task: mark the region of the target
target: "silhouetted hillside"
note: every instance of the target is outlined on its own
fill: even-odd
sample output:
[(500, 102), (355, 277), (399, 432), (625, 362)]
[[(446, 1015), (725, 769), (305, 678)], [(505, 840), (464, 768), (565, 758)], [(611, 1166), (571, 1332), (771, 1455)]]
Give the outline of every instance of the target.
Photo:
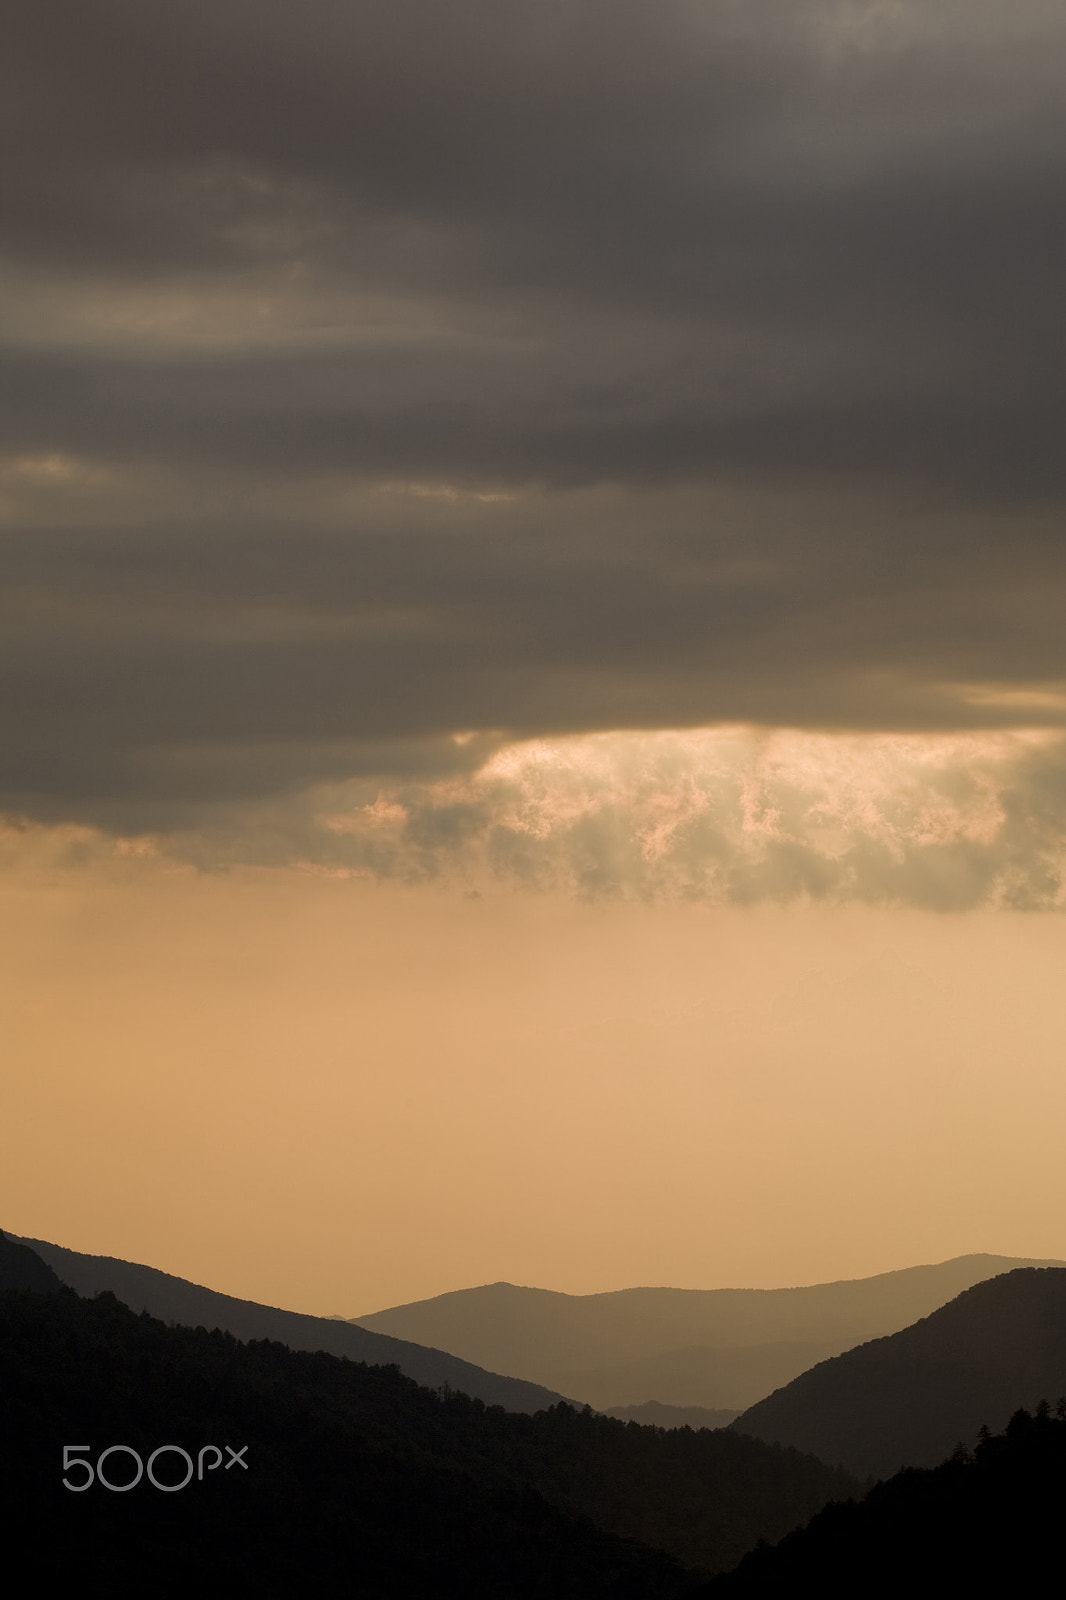
[(63, 1286), (58, 1277), (32, 1249), (7, 1237), (0, 1232), (0, 1290), (21, 1289), (42, 1293), (59, 1292)]
[(1052, 1593), (1061, 1561), (1060, 1538), (1066, 1494), (1066, 1422), (1041, 1408), (1035, 1416), (1019, 1409), (1002, 1435), (981, 1439), (972, 1455), (962, 1449), (936, 1469), (909, 1469), (874, 1487), (862, 1502), (830, 1505), (776, 1548), (762, 1548), (750, 1554), (734, 1573), (716, 1579), (705, 1592), (706, 1600), (736, 1600), (817, 1595), (822, 1600), (895, 1600), (910, 1594), (977, 1597)]
[(354, 1319), (361, 1327), (442, 1349), (495, 1371), (514, 1374), (576, 1396), (604, 1410), (649, 1401), (723, 1409), (744, 1409), (825, 1357), (906, 1327), (977, 1282), (1018, 1267), (1066, 1264), (984, 1255), (973, 1255), (867, 1278), (797, 1288), (693, 1290), (638, 1288), (578, 1297), (503, 1283), (454, 1292)]
[[(267, 1343), (240, 1345), (226, 1334), (171, 1328), (132, 1313), (109, 1294), (85, 1303), (66, 1291), (46, 1298), (18, 1292), (0, 1293), (0, 1360), (6, 1375), (4, 1446), (0, 1470), (9, 1569), (32, 1573), (34, 1588), (97, 1597), (269, 1596), (273, 1600), (337, 1594), (369, 1600), (549, 1600), (557, 1596), (679, 1600), (692, 1583), (668, 1557), (612, 1537), (554, 1508), (533, 1490), (483, 1469), (476, 1449), (465, 1449), (470, 1470), (440, 1465), (435, 1436), (451, 1417), (461, 1441), (463, 1408), (481, 1404), (464, 1398), (450, 1409), (392, 1369), (368, 1368)], [(163, 1491), (143, 1476), (126, 1492), (108, 1491), (97, 1479), (79, 1493), (63, 1486), (87, 1482), (86, 1468), (63, 1463), (63, 1445), (91, 1445), (76, 1454), (120, 1489), (135, 1478), (136, 1462), (127, 1450), (99, 1462), (104, 1447), (119, 1443), (137, 1451), (144, 1466), (161, 1443), (185, 1449), (189, 1465), (173, 1450), (152, 1464)], [(220, 1446), (206, 1457), (202, 1481), (193, 1469), (204, 1446)]]
[(891, 1337), (873, 1341), (817, 1366), (742, 1414), (732, 1426), (749, 1435), (794, 1446), (862, 1474), (885, 1476), (903, 1466), (931, 1466), (944, 1457), (960, 1439), (973, 1438), (983, 1424), (999, 1429), (1019, 1406), (1033, 1407), (1044, 1396), (1066, 1394), (1066, 1268), (1020, 1269), (971, 1288), (934, 1313)]
[[(67, 1577), (104, 1570), (113, 1594), (140, 1593), (134, 1581), (150, 1556), (178, 1592), (182, 1582), (198, 1586), (215, 1566), (239, 1575), (238, 1593), (325, 1594), (346, 1574), (345, 1594), (391, 1596), (672, 1595), (684, 1592), (687, 1579), (666, 1557), (610, 1538), (638, 1539), (704, 1572), (727, 1569), (761, 1539), (777, 1539), (828, 1501), (857, 1490), (856, 1482), (814, 1460), (727, 1432), (644, 1429), (563, 1405), (534, 1416), (491, 1408), (462, 1394), (436, 1395), (397, 1372), (263, 1342), (241, 1344), (224, 1333), (171, 1327), (131, 1312), (109, 1294), (87, 1302), (66, 1291), (46, 1296), (13, 1291), (0, 1296), (0, 1359), (9, 1378), (2, 1493), (34, 1548), (48, 1556), (42, 1573)], [(161, 1444), (178, 1445), (195, 1461), (203, 1445), (248, 1446), (248, 1466), (208, 1473), (171, 1496), (142, 1481), (126, 1497), (94, 1485), (82, 1495), (63, 1488), (63, 1446), (88, 1444), (91, 1463), (112, 1443), (134, 1447), (144, 1460)], [(132, 1459), (120, 1454), (107, 1468), (119, 1484), (132, 1469)], [(182, 1462), (172, 1455), (160, 1469), (171, 1483)]]
[(144, 1265), (78, 1253), (44, 1241), (24, 1239), (20, 1241), (38, 1255), (66, 1285), (87, 1298), (107, 1290), (135, 1311), (145, 1310), (164, 1321), (189, 1326), (218, 1327), (240, 1339), (273, 1339), (295, 1350), (319, 1350), (373, 1364), (394, 1364), (418, 1383), (434, 1388), (448, 1386), (509, 1410), (534, 1412), (558, 1403), (566, 1397), (535, 1384), (489, 1372), (442, 1351), (368, 1331), (347, 1322), (286, 1311), (225, 1295)]

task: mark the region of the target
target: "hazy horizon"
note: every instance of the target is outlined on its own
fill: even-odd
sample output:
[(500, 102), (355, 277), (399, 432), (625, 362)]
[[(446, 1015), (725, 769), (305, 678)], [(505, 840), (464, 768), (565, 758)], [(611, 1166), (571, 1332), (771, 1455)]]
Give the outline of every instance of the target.
[(1066, 1027), (1055, 1002), (1060, 921), (1005, 913), (944, 918), (841, 908), (801, 911), (589, 906), (550, 897), (385, 887), (277, 874), (159, 876), (113, 884), (68, 875), (4, 891), (11, 1113), (6, 1138), (4, 1226), (79, 1250), (134, 1259), (240, 1296), (321, 1314), (357, 1315), (470, 1285), (504, 1280), (581, 1293), (646, 1284), (772, 1287), (864, 1276), (970, 1252), (1063, 1258), (1066, 1179), (1054, 1152), (1066, 1095), (1059, 1066)]

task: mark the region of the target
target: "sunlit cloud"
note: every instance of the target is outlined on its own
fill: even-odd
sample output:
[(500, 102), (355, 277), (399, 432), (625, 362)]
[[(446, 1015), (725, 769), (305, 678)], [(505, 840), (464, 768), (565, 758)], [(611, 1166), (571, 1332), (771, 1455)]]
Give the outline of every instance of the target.
[(1055, 802), (1066, 760), (1066, 743), (1055, 731), (1031, 730), (931, 736), (839, 735), (731, 728), (599, 735), (504, 745), (471, 776), (381, 790), (370, 801), (317, 813), (320, 828), (366, 868), (382, 874), (420, 877), (467, 871), (594, 896), (676, 897), (720, 903), (817, 899), (899, 902), (953, 910), (980, 904), (1059, 905), (1066, 894), (1066, 812)]
[[(954, 911), (977, 908), (1056, 909), (1066, 905), (1066, 737), (1052, 728), (929, 735), (839, 734), (726, 726), (696, 730), (624, 731), (503, 743), (481, 740), (460, 747), (474, 759), (458, 773), (411, 748), (409, 776), (383, 782), (373, 771), (256, 801), (241, 793), (179, 818), (169, 831), (112, 833), (99, 827), (9, 821), (0, 837), (7, 866), (105, 870), (288, 868), (334, 877), (561, 892), (583, 899), (708, 904), (856, 903)], [(250, 749), (248, 786), (255, 787), (257, 755)]]

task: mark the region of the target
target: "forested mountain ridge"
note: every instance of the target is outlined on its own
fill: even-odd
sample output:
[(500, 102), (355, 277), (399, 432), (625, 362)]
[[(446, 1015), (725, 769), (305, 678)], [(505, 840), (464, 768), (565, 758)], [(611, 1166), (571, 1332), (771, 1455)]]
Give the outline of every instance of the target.
[[(304, 1561), (343, 1564), (358, 1533), (363, 1570), (404, 1570), (420, 1595), (458, 1593), (495, 1595), (615, 1594), (681, 1595), (689, 1581), (681, 1570), (725, 1571), (760, 1540), (776, 1539), (829, 1500), (858, 1492), (856, 1481), (809, 1458), (728, 1433), (638, 1427), (561, 1405), (534, 1416), (486, 1406), (464, 1394), (433, 1394), (395, 1371), (257, 1341), (245, 1345), (222, 1332), (171, 1327), (129, 1310), (108, 1293), (88, 1302), (65, 1290), (52, 1294), (0, 1293), (0, 1350), (10, 1398), (3, 1471), (5, 1503), (50, 1552), (84, 1546), (103, 1560), (113, 1543), (170, 1559), (171, 1543), (202, 1537), (227, 1561), (239, 1561), (241, 1537), (275, 1550), (280, 1572)], [(112, 1443), (138, 1450), (145, 1461), (160, 1444), (177, 1445), (194, 1461), (203, 1446), (249, 1445), (249, 1471), (198, 1480), (173, 1497), (138, 1484), (135, 1514), (114, 1509), (136, 1499), (94, 1488), (83, 1495), (62, 1487), (64, 1446), (85, 1445), (90, 1462)], [(501, 1575), (528, 1545), (534, 1531), (548, 1554), (569, 1551), (587, 1565), (577, 1589), (562, 1569), (539, 1589)], [(412, 1573), (437, 1544), (441, 1587)], [(177, 1558), (190, 1582), (204, 1577), (195, 1556)], [(333, 1552), (311, 1558), (307, 1541)], [(404, 1588), (365, 1589), (391, 1596)], [(640, 1541), (654, 1551), (612, 1541)]]
[(696, 1429), (708, 1428), (713, 1429), (725, 1427), (737, 1417), (738, 1413), (732, 1410), (715, 1410), (698, 1407), (677, 1407), (656, 1402), (648, 1402), (640, 1406), (620, 1407), (604, 1413), (626, 1422), (635, 1422), (642, 1425), (671, 1429), (685, 1427)]
[(862, 1501), (831, 1504), (775, 1548), (762, 1547), (748, 1555), (734, 1572), (715, 1579), (703, 1593), (705, 1600), (764, 1600), (814, 1593), (822, 1600), (894, 1600), (911, 1593), (982, 1598), (1039, 1594), (1053, 1589), (1060, 1551), (1063, 1506), (1066, 1502), (1066, 1421), (1043, 1404), (1034, 1414), (1020, 1408), (1001, 1435), (981, 1436), (972, 1452), (960, 1446), (949, 1459), (932, 1469), (907, 1469), (876, 1485)]
[[(364, 1600), (610, 1600), (682, 1600), (693, 1580), (667, 1556), (603, 1532), (549, 1504), (533, 1489), (477, 1469), (476, 1450), (468, 1451), (470, 1469), (443, 1466), (412, 1412), (411, 1393), (446, 1415), (481, 1403), (457, 1395), (449, 1407), (390, 1368), (369, 1368), (324, 1354), (297, 1353), (268, 1342), (242, 1344), (220, 1331), (171, 1328), (130, 1310), (107, 1293), (87, 1303), (66, 1289), (52, 1295), (0, 1291), (0, 1364), (5, 1376), (5, 1424), (0, 1483), (9, 1560), (19, 1556), (38, 1584), (105, 1600), (143, 1594), (177, 1597), (352, 1595)], [(358, 1426), (340, 1398), (345, 1390), (362, 1417)], [(166, 1488), (149, 1482), (146, 1466)]]
[(271, 1338), (295, 1350), (320, 1350), (371, 1364), (394, 1364), (415, 1381), (435, 1389), (445, 1385), (510, 1410), (533, 1412), (558, 1403), (568, 1397), (525, 1380), (499, 1375), (440, 1350), (366, 1330), (339, 1319), (310, 1316), (239, 1299), (203, 1287), (146, 1265), (79, 1253), (53, 1244), (8, 1234), (8, 1239), (28, 1247), (69, 1287), (87, 1298), (106, 1290), (137, 1312), (144, 1310), (166, 1322), (222, 1329), (243, 1340)]
[[(722, 1600), (812, 1592), (886, 1600), (916, 1586), (981, 1596), (1037, 1587), (1066, 1499), (1066, 1405), (1014, 1411), (1007, 1430), (930, 1468), (908, 1468), (870, 1490), (823, 1462), (736, 1432), (640, 1427), (561, 1404), (535, 1415), (507, 1412), (460, 1393), (421, 1388), (392, 1366), (377, 1366), (138, 1316), (108, 1292), (86, 1301), (64, 1286), (31, 1250), (0, 1235), (0, 1307), (0, 1358), (5, 1394), (5, 1450), (0, 1455), (0, 1497), (7, 1513), (10, 1547), (32, 1554), (35, 1579), (73, 1585), (86, 1596), (258, 1593), (275, 1600), (299, 1593), (351, 1593), (367, 1600)], [(870, 1392), (844, 1394), (855, 1426), (893, 1438), (891, 1422), (916, 1428), (930, 1412), (930, 1381), (950, 1400), (999, 1393), (1066, 1371), (1066, 1269), (1028, 1269), (977, 1285), (921, 1322), (806, 1374), (823, 1401), (825, 1372), (853, 1365)], [(162, 1444), (172, 1447), (161, 1470), (168, 1488), (186, 1453), (189, 1482), (170, 1493), (141, 1480), (123, 1493), (134, 1450), (143, 1465)], [(125, 1446), (107, 1467), (114, 1487), (102, 1487), (102, 1451)], [(204, 1446), (221, 1458), (196, 1474)], [(980, 1423), (954, 1436), (973, 1441)]]
[(1019, 1407), (1034, 1407), (1042, 1399), (1066, 1394), (1066, 1268), (1019, 1269), (976, 1285), (906, 1330), (866, 1344), (820, 1364), (742, 1414), (732, 1426), (739, 1431), (811, 1452), (828, 1461), (842, 1462), (859, 1475), (887, 1476), (903, 1466), (930, 1467), (944, 1458), (958, 1440), (972, 1439), (983, 1424), (999, 1430)]

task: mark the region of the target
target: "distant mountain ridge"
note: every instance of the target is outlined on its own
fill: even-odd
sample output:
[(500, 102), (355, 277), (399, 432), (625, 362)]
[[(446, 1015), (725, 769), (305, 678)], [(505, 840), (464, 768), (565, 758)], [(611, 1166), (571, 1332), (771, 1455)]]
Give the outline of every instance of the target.
[(603, 1410), (654, 1402), (719, 1410), (743, 1410), (818, 1362), (864, 1342), (905, 1328), (974, 1284), (1020, 1267), (1064, 1267), (1060, 1261), (975, 1254), (864, 1278), (796, 1288), (687, 1290), (666, 1288), (636, 1288), (582, 1296), (501, 1283), (462, 1290), (352, 1319), (356, 1326), (444, 1349), (466, 1360), (574, 1394)]
[[(742, 1411), (754, 1395), (760, 1398), (815, 1364), (852, 1346), (853, 1341), (847, 1337), (830, 1341), (788, 1341), (724, 1347), (703, 1346), (669, 1351), (631, 1363), (576, 1370), (567, 1374), (567, 1381), (573, 1391), (589, 1396), (589, 1402), (613, 1414), (619, 1408), (605, 1405), (606, 1396), (617, 1393), (654, 1395), (657, 1403), (681, 1408), (699, 1404), (705, 1409)], [(731, 1396), (733, 1404), (710, 1407), (703, 1402), (708, 1395)]]
[(347, 1322), (301, 1314), (237, 1299), (141, 1264), (76, 1252), (51, 1243), (6, 1233), (6, 1238), (31, 1249), (66, 1286), (87, 1298), (108, 1290), (133, 1311), (145, 1310), (166, 1323), (221, 1329), (242, 1340), (272, 1339), (300, 1351), (322, 1351), (375, 1365), (396, 1364), (406, 1376), (429, 1388), (450, 1388), (512, 1411), (534, 1413), (568, 1398), (522, 1379), (498, 1375), (443, 1351), (360, 1328)]
[(1066, 1268), (1019, 1269), (975, 1285), (912, 1326), (820, 1364), (744, 1412), (732, 1425), (738, 1432), (809, 1452), (861, 1475), (887, 1476), (902, 1467), (931, 1467), (948, 1455), (958, 1441), (971, 1441), (983, 1425), (1000, 1430), (1015, 1411), (1066, 1395)]

